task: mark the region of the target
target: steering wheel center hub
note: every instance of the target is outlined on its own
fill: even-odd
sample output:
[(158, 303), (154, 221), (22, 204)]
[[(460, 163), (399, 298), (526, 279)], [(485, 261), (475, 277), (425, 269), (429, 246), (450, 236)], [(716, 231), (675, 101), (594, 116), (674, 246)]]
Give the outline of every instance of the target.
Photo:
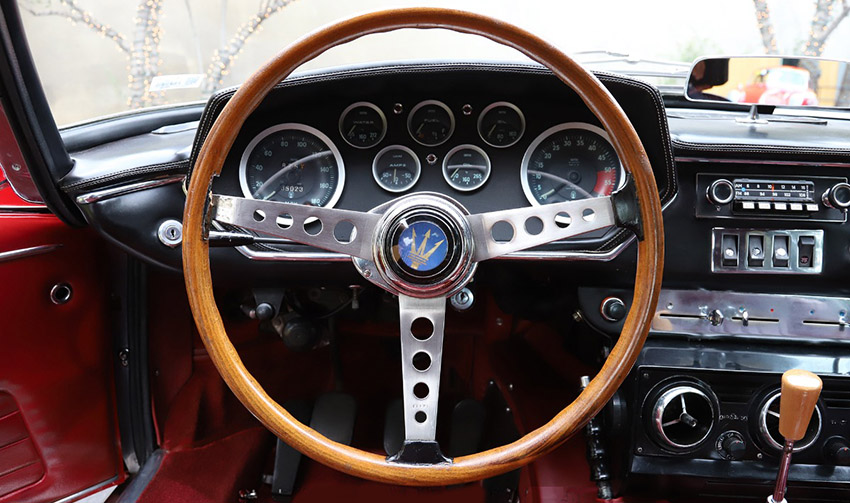
[(466, 216), (468, 212), (457, 202), (445, 196), (437, 194), (419, 193), (398, 199), (387, 209), (376, 230), (373, 254), (375, 267), (381, 279), (398, 293), (423, 298), (446, 296), (461, 288), (471, 279), (476, 265), (472, 262), (473, 250), (473, 238)]

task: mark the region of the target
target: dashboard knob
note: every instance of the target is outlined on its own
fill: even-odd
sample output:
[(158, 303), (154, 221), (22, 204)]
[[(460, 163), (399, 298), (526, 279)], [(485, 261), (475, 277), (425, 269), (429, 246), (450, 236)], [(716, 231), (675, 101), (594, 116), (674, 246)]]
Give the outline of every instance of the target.
[(600, 309), (600, 313), (605, 320), (611, 322), (617, 322), (623, 319), (627, 313), (627, 309), (624, 302), (620, 298), (614, 297), (607, 297), (602, 302)]
[(739, 460), (743, 459), (746, 452), (746, 443), (740, 433), (735, 431), (727, 431), (720, 436), (718, 440), (717, 447), (718, 450), (723, 457), (730, 460)]
[(728, 179), (718, 179), (711, 183), (707, 191), (707, 198), (712, 204), (719, 205), (723, 205), (732, 201), (734, 197), (734, 186)]
[(843, 182), (841, 182), (834, 185), (825, 191), (822, 197), (822, 200), (825, 205), (832, 208), (846, 211), (850, 206), (850, 184)]
[(826, 458), (833, 464), (841, 466), (850, 466), (850, 442), (846, 439), (842, 437), (832, 437), (826, 442), (825, 449)]

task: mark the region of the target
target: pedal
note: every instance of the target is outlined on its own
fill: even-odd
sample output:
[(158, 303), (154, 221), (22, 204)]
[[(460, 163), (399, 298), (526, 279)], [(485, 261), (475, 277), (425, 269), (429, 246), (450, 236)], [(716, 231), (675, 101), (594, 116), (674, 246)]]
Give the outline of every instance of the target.
[(453, 410), (451, 424), (451, 429), (448, 456), (453, 457), (468, 455), (478, 452), (483, 436), (486, 411), (482, 403), (472, 399), (466, 399), (457, 403)]
[[(272, 477), (272, 496), (275, 501), (288, 501), (292, 496), (302, 454), (291, 447), (278, 438), (276, 444), (274, 471)], [(296, 419), (305, 424), (311, 420), (312, 407), (304, 401), (293, 401), (284, 404), (284, 408)]]
[(384, 431), (384, 442), (383, 440), (384, 449), (388, 456), (393, 456), (399, 452), (403, 444), (405, 437), (403, 407), (403, 402), (400, 398), (393, 401), (388, 405), (385, 416)]
[[(353, 397), (343, 393), (332, 392), (320, 396), (311, 409), (305, 402), (295, 401), (289, 403), (284, 406), (295, 418), (304, 423), (331, 440), (347, 445), (351, 444), (356, 414), (356, 405)], [(275, 501), (286, 502), (291, 500), (302, 455), (297, 451), (278, 438), (272, 485), (272, 496)]]

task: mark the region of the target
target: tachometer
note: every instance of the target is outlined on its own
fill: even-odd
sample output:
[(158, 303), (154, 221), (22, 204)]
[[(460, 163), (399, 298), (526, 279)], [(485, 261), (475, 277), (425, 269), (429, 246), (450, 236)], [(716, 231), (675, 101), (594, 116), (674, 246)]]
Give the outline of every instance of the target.
[(546, 130), (531, 143), (524, 156), (521, 169), (521, 182), (524, 193), (531, 204), (544, 204), (611, 195), (625, 179), (620, 162), (606, 132), (601, 128), (585, 123), (565, 123)]
[(342, 192), (345, 174), (342, 159), (338, 150), (327, 136), (314, 128), (301, 124), (289, 123), (271, 127), (261, 132), (249, 143), (242, 156), (240, 166), (240, 184), (245, 197), (291, 203), (331, 207), (336, 203)]

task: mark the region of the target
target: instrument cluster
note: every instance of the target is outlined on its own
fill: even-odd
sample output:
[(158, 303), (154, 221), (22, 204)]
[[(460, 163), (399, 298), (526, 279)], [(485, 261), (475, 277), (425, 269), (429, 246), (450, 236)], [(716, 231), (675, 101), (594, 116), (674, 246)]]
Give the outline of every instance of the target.
[[(445, 193), (473, 193), (486, 187), (500, 150), (525, 147), (521, 165), (514, 168), (523, 193), (530, 204), (537, 205), (610, 195), (625, 182), (625, 173), (606, 132), (598, 126), (583, 122), (563, 122), (542, 131), (529, 142), (526, 136), (526, 118), (519, 106), (506, 101), (495, 101), (481, 109), (474, 121), (477, 132), (477, 141), (452, 143), (458, 122), (454, 111), (442, 101), (429, 99), (418, 103), (405, 114), (407, 144), (386, 141), (388, 129), (387, 114), (400, 115), (406, 112), (399, 106), (386, 112), (374, 103), (363, 101), (353, 102), (340, 112), (337, 131), (321, 131), (309, 125), (292, 122), (274, 125), (258, 133), (248, 144), (241, 157), (239, 169), (239, 185), (245, 197), (299, 204), (333, 207), (340, 198), (345, 186), (346, 174), (345, 160), (335, 142), (343, 142), (349, 146), (366, 152), (373, 151), (371, 169), (374, 183), (389, 195), (415, 191), (424, 169), (439, 169), (445, 182)], [(411, 148), (450, 146), (441, 160), (432, 153), (422, 156)], [(459, 114), (472, 115), (471, 106), (465, 105)]]

